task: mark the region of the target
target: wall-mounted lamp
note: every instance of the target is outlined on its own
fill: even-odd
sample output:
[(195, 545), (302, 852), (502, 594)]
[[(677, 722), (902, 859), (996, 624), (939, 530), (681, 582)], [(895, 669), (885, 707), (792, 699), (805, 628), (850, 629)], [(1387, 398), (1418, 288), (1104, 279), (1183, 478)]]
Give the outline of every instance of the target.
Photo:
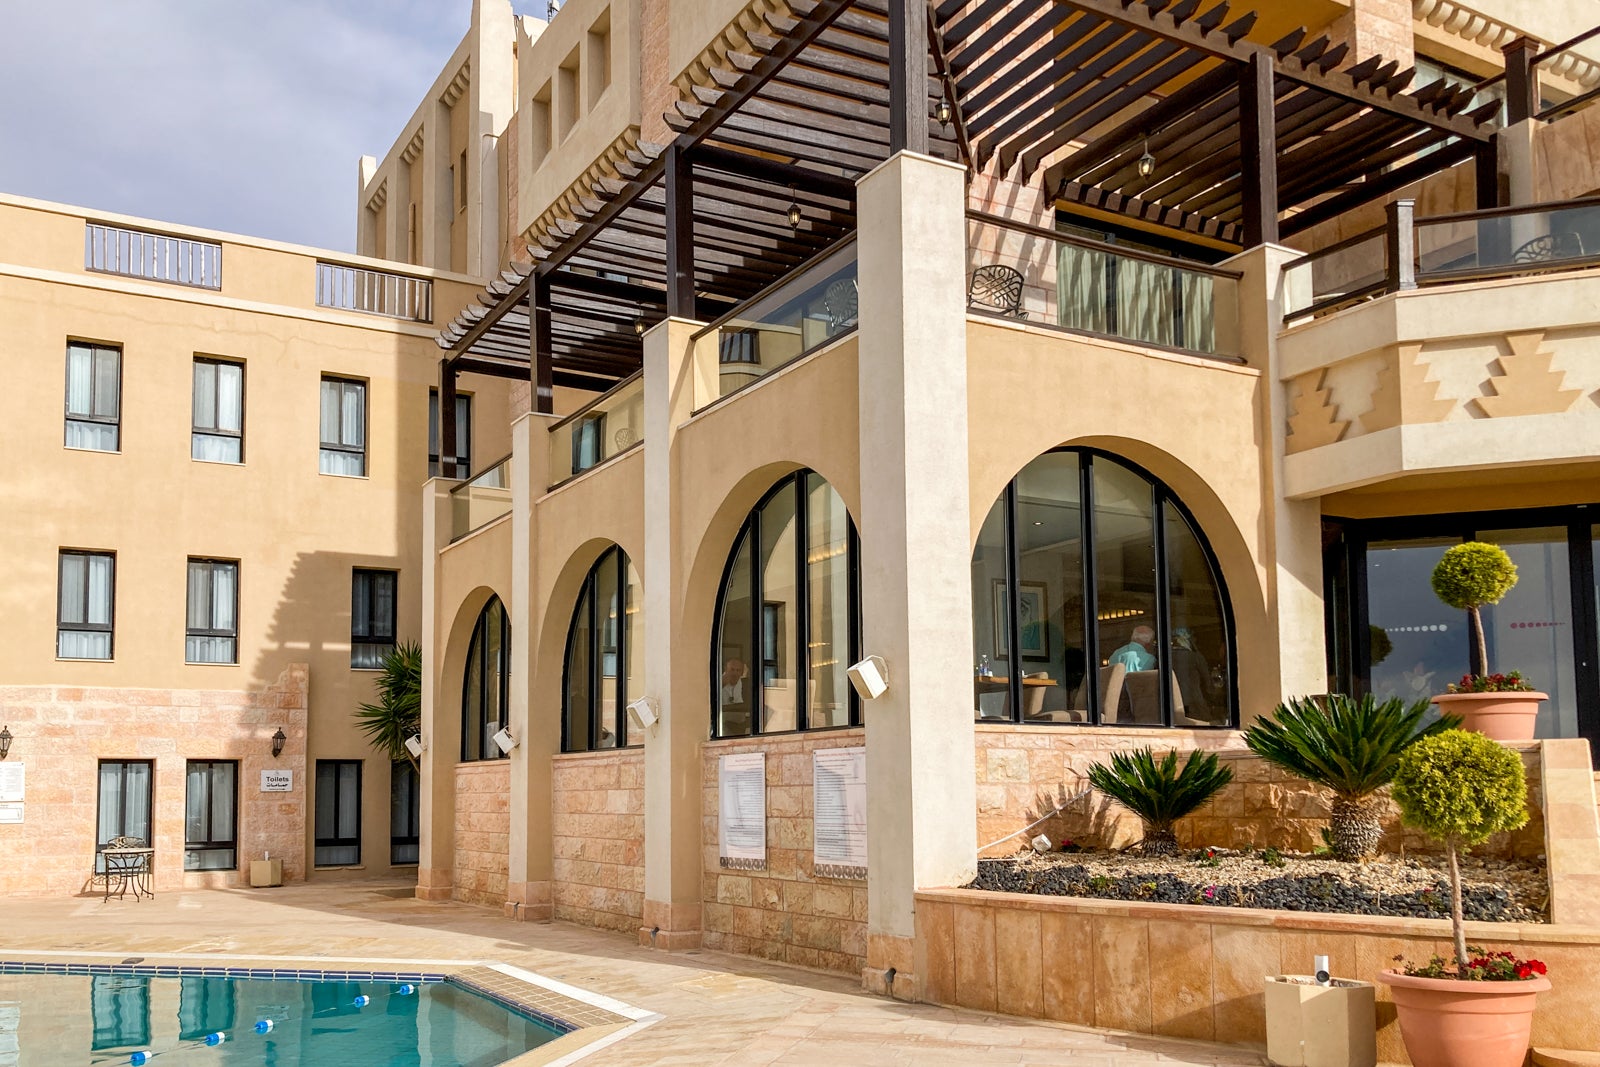
[(508, 755), (518, 745), (518, 741), (510, 731), (508, 727), (503, 727), (492, 736), (492, 741), (501, 752)]
[(936, 106), (935, 112), (935, 116), (942, 127), (947, 127), (953, 116), (953, 111), (948, 98), (941, 98)]
[(420, 732), (404, 739), (404, 746), (413, 759), (420, 760), (425, 749)]
[(0, 727), (0, 760), (4, 760), (8, 755), (13, 740), (13, 736), (8, 726)]
[(797, 230), (802, 220), (802, 214), (797, 202), (796, 187), (791, 184), (791, 203), (788, 208), (787, 217), (789, 223), (792, 229)]
[(271, 740), (271, 749), (272, 755), (275, 759), (280, 756), (285, 746), (287, 738), (281, 727), (279, 727)]
[(631, 725), (642, 731), (649, 731), (659, 720), (659, 712), (656, 702), (652, 698), (645, 696), (629, 702), (626, 706), (626, 711)]
[(870, 655), (848, 668), (847, 675), (862, 700), (874, 700), (888, 690), (889, 683), (888, 669), (885, 662), (880, 656)]
[(1137, 162), (1137, 171), (1140, 177), (1149, 177), (1153, 171), (1156, 163), (1155, 157), (1150, 153), (1147, 139), (1144, 143), (1144, 150)]
[(633, 326), (636, 336), (642, 336), (646, 331), (646, 324), (642, 315), (635, 319)]

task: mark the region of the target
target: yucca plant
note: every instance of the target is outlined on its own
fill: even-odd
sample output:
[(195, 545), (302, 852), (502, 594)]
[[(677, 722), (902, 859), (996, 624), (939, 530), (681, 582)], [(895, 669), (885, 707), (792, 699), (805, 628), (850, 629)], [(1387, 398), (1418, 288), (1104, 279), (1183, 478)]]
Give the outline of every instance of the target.
[(404, 740), (420, 731), (422, 669), (422, 650), (417, 642), (402, 642), (385, 654), (377, 677), (378, 703), (362, 704), (355, 714), (358, 729), (366, 734), (370, 743), (394, 761), (406, 759), (415, 767), (417, 762), (405, 747)]
[(1147, 747), (1130, 752), (1112, 753), (1109, 763), (1097, 763), (1088, 769), (1088, 778), (1094, 787), (1139, 817), (1144, 825), (1143, 851), (1152, 854), (1172, 854), (1178, 850), (1173, 825), (1206, 802), (1232, 780), (1232, 770), (1220, 767), (1216, 754), (1193, 750), (1180, 770), (1176, 751), (1171, 751), (1158, 761), (1152, 749)]
[(1414, 742), (1460, 724), (1453, 715), (1423, 725), (1431, 704), (1426, 698), (1407, 706), (1398, 697), (1379, 702), (1369, 693), (1357, 699), (1341, 693), (1322, 697), (1301, 697), (1280, 704), (1271, 716), (1259, 719), (1244, 730), (1244, 739), (1251, 751), (1272, 765), (1333, 793), (1329, 838), (1333, 855), (1341, 860), (1360, 860), (1375, 852), (1382, 833), (1378, 793), (1392, 782), (1401, 756)]

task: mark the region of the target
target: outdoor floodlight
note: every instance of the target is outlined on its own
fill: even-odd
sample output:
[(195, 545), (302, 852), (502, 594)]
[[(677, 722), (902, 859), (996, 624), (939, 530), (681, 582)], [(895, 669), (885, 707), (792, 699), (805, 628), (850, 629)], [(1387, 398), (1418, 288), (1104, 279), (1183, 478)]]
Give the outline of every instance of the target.
[(406, 749), (413, 759), (420, 759), (424, 750), (424, 747), (420, 733), (405, 738), (404, 743)]
[(630, 723), (640, 730), (648, 730), (660, 719), (655, 702), (652, 698), (645, 696), (629, 702), (626, 707)]
[(875, 699), (888, 690), (888, 670), (885, 662), (881, 657), (873, 655), (865, 658), (848, 669), (848, 677), (860, 697), (865, 700)]
[(493, 735), (492, 739), (494, 743), (500, 750), (502, 754), (508, 754), (518, 745), (518, 741), (511, 733), (508, 727), (503, 727)]

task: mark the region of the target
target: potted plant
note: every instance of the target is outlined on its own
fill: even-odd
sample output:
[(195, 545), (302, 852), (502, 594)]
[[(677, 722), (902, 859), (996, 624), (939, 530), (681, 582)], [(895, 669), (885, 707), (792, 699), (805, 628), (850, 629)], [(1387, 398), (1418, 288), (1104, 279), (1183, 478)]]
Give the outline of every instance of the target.
[(1112, 753), (1109, 763), (1098, 763), (1090, 767), (1087, 775), (1092, 785), (1139, 817), (1144, 827), (1144, 837), (1138, 848), (1149, 855), (1173, 855), (1179, 850), (1173, 828), (1175, 822), (1193, 812), (1229, 783), (1233, 777), (1231, 769), (1220, 767), (1216, 754), (1194, 750), (1180, 770), (1176, 751), (1170, 751), (1158, 762), (1151, 748), (1147, 747), (1127, 753)]
[(1406, 1049), (1416, 1067), (1521, 1067), (1526, 1056), (1537, 994), (1550, 988), (1542, 962), (1468, 949), (1465, 937), (1459, 855), (1494, 834), (1522, 826), (1528, 819), (1522, 758), (1483, 735), (1454, 728), (1419, 740), (1401, 756), (1391, 788), (1404, 820), (1445, 844), (1450, 880), (1454, 968), (1437, 956), (1426, 964), (1384, 970), (1379, 978), (1391, 988)]
[(1464, 727), (1499, 741), (1533, 740), (1539, 706), (1549, 695), (1536, 691), (1517, 671), (1490, 675), (1480, 606), (1498, 603), (1517, 583), (1517, 567), (1500, 546), (1479, 542), (1467, 542), (1448, 549), (1433, 571), (1431, 581), (1434, 592), (1446, 605), (1467, 612), (1469, 625), (1469, 673), (1433, 699), (1442, 713), (1460, 716)]
[(1266, 762), (1333, 793), (1330, 824), (1330, 844), (1335, 859), (1362, 860), (1376, 851), (1382, 832), (1378, 792), (1391, 782), (1401, 755), (1417, 740), (1459, 725), (1460, 720), (1448, 715), (1429, 725), (1422, 724), (1430, 705), (1424, 699), (1407, 706), (1398, 697), (1379, 703), (1370, 693), (1358, 699), (1338, 693), (1324, 697), (1291, 699), (1244, 730), (1245, 744)]

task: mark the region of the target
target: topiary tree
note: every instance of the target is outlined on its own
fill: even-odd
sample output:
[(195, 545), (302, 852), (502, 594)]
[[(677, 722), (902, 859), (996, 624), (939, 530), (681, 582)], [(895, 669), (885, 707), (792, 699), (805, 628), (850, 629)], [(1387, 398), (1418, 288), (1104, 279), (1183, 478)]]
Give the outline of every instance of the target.
[(1426, 698), (1407, 706), (1397, 698), (1378, 703), (1370, 693), (1357, 700), (1339, 693), (1325, 697), (1292, 699), (1278, 706), (1272, 716), (1259, 719), (1244, 731), (1245, 744), (1263, 760), (1334, 794), (1330, 823), (1332, 852), (1337, 859), (1359, 860), (1375, 852), (1382, 833), (1377, 793), (1392, 781), (1402, 753), (1419, 739), (1458, 726), (1461, 720), (1452, 715), (1423, 726), (1431, 704)]
[(376, 682), (379, 698), (377, 704), (362, 704), (355, 713), (356, 724), (375, 748), (387, 754), (392, 761), (407, 760), (416, 768), (417, 762), (405, 747), (404, 740), (420, 731), (422, 660), (420, 644), (404, 641), (385, 653)]
[(1452, 924), (1458, 977), (1463, 975), (1469, 958), (1465, 941), (1459, 856), (1494, 834), (1519, 828), (1528, 821), (1524, 770), (1520, 756), (1480, 733), (1451, 729), (1417, 741), (1400, 757), (1391, 790), (1406, 822), (1442, 842), (1446, 848), (1451, 886)]
[(1467, 542), (1448, 549), (1432, 572), (1431, 583), (1434, 592), (1447, 606), (1468, 612), (1471, 660), (1470, 671), (1475, 676), (1488, 674), (1486, 646), (1479, 607), (1498, 603), (1517, 583), (1517, 567), (1506, 552), (1497, 545), (1480, 542)]
[(1098, 763), (1090, 767), (1087, 775), (1092, 785), (1139, 817), (1144, 825), (1144, 838), (1140, 849), (1151, 854), (1172, 854), (1178, 850), (1173, 825), (1207, 801), (1232, 780), (1232, 770), (1219, 766), (1217, 755), (1196, 750), (1192, 751), (1180, 771), (1176, 751), (1171, 751), (1158, 763), (1151, 748), (1147, 747), (1128, 753), (1112, 753), (1109, 763)]

